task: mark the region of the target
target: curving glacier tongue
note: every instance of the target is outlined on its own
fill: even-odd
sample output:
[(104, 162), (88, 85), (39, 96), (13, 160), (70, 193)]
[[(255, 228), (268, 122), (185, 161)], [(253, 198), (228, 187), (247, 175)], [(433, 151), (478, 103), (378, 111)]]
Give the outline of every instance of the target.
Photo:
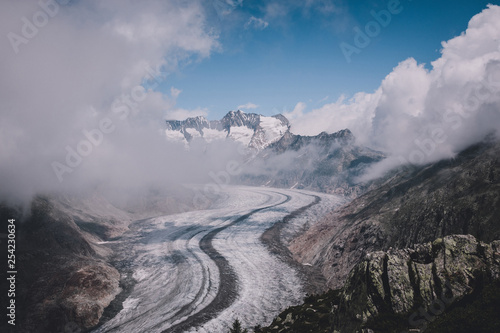
[[(303, 283), (297, 272), (278, 257), (270, 254), (260, 238), (263, 232), (292, 212), (302, 207), (311, 207), (316, 195), (320, 195), (321, 201), (309, 210), (326, 210), (342, 202), (338, 197), (324, 194), (313, 194), (302, 191), (244, 187), (228, 187), (224, 189), (225, 198), (211, 209), (155, 218), (134, 223), (127, 234), (112, 244), (114, 250), (120, 253), (120, 261), (128, 273), (136, 282), (133, 289), (123, 303), (123, 309), (113, 318), (93, 332), (224, 332), (237, 317), (245, 327), (250, 327), (268, 322), (285, 307), (300, 303), (304, 296)], [(308, 211), (289, 222), (290, 230), (297, 229), (308, 220)]]

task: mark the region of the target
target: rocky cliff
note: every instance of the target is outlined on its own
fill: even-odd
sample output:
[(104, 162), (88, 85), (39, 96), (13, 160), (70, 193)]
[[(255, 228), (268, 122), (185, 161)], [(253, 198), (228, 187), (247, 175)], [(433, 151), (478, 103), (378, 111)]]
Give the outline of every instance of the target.
[[(368, 253), (352, 270), (348, 276), (345, 285), (339, 290), (306, 299), (304, 305), (287, 309), (267, 328), (256, 330), (258, 332), (400, 332), (421, 332), (431, 326), (433, 332), (446, 330), (449, 325), (445, 322), (459, 310), (463, 317), (454, 321), (462, 321), (463, 327), (452, 332), (498, 332), (500, 328), (500, 320), (497, 316), (500, 303), (500, 240), (487, 244), (479, 241), (471, 235), (453, 235), (437, 239), (433, 243), (418, 244), (411, 248)], [(481, 313), (486, 314), (486, 320), (471, 329), (467, 322), (482, 317)], [(478, 310), (470, 306), (478, 301), (491, 306)], [(484, 293), (489, 293), (490, 302)]]
[(410, 249), (381, 251), (368, 254), (350, 273), (340, 295), (340, 303), (334, 314), (334, 329), (343, 332), (353, 332), (362, 328), (382, 330), (384, 325), (380, 321), (381, 317), (392, 317), (392, 329), (425, 329), (433, 319), (467, 296), (477, 293), (487, 285), (500, 280), (500, 241), (495, 241), (490, 244), (482, 243), (470, 235), (453, 235), (438, 239), (431, 243), (417, 245)]
[(411, 167), (389, 175), (374, 188), (328, 216), (292, 242), (290, 248), (296, 260), (320, 267), (327, 280), (329, 288), (341, 288), (352, 268), (369, 252), (387, 250), (392, 247), (399, 249), (410, 247), (418, 243), (423, 243), (452, 234), (472, 234), (480, 240), (487, 242), (500, 239), (500, 172), (500, 142), (489, 142), (476, 145), (459, 154), (456, 158), (421, 167)]

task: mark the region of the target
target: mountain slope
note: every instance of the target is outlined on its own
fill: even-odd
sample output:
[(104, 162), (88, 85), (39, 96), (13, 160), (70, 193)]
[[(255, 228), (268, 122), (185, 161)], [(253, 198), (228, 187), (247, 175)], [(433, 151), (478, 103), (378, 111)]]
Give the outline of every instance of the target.
[[(105, 308), (120, 291), (119, 285), (120, 275), (117, 270), (107, 263), (106, 259), (110, 254), (109, 250), (97, 244), (94, 237), (81, 231), (71, 216), (61, 210), (58, 204), (46, 198), (38, 197), (33, 201), (29, 215), (25, 220), (17, 215), (17, 264), (20, 269), (17, 278), (16, 302), (17, 308), (17, 320), (14, 332), (64, 332), (69, 328), (89, 328), (96, 325)], [(10, 332), (9, 327), (3, 332)]]
[[(190, 205), (193, 196), (191, 191), (177, 188), (170, 192), (164, 191), (131, 196), (130, 200), (113, 202), (101, 194), (72, 195), (34, 198), (28, 210), (23, 214), (21, 209), (0, 203), (0, 218), (4, 221), (14, 218), (16, 222), (16, 262), (19, 269), (16, 282), (16, 327), (7, 325), (5, 320), (0, 325), (0, 332), (83, 332), (97, 325), (106, 308), (121, 291), (123, 278), (115, 267), (110, 264), (115, 254), (105, 243), (126, 231), (131, 222), (143, 218), (177, 212), (183, 207), (193, 209)], [(0, 272), (2, 293), (6, 287), (4, 273)]]
[(297, 135), (287, 132), (277, 141), (271, 144), (263, 150), (252, 160), (246, 165), (241, 176), (241, 181), (247, 184), (291, 188), (302, 188), (354, 197), (366, 189), (366, 185), (357, 183), (356, 178), (370, 165), (384, 158), (384, 154), (356, 144), (355, 136), (347, 129), (345, 130), (330, 134), (323, 132), (316, 136), (305, 136)]
[(345, 206), (329, 215), (291, 243), (290, 248), (297, 261), (319, 266), (328, 281), (328, 287), (337, 288), (342, 286), (350, 271), (368, 252), (387, 250), (391, 247), (404, 248), (453, 234), (471, 234), (482, 241), (489, 242), (500, 238), (500, 142), (490, 142), (476, 145), (464, 151), (454, 159), (443, 161), (427, 166), (400, 171), (389, 177), (377, 187), (361, 196)]

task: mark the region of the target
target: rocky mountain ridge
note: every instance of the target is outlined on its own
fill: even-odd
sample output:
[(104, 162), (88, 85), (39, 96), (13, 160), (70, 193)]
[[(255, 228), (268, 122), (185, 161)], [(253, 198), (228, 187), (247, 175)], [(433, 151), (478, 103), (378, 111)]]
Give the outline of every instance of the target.
[(229, 138), (241, 143), (246, 147), (259, 151), (281, 138), (289, 130), (290, 126), (289, 122), (283, 115), (276, 115), (268, 117), (253, 113), (246, 113), (240, 110), (228, 112), (221, 120), (208, 120), (202, 116), (193, 117), (182, 121), (174, 120), (167, 120), (165, 134), (171, 140), (188, 143), (197, 138), (202, 139), (208, 142)]
[(341, 288), (351, 270), (368, 252), (385, 251), (392, 247), (398, 249), (407, 248), (419, 243), (423, 243), (454, 234), (470, 234), (487, 243), (500, 238), (500, 141), (477, 144), (464, 151), (455, 158), (420, 167), (410, 167), (394, 172), (378, 182), (374, 188), (327, 216), (302, 235), (293, 240), (290, 247), (295, 259), (303, 263), (315, 265), (321, 269), (328, 282), (330, 288)]
[(292, 240), (289, 248), (295, 259), (306, 265), (311, 265), (321, 270), (327, 281), (328, 293), (308, 296), (302, 305), (287, 309), (266, 328), (257, 327), (254, 332), (337, 332), (390, 333), (415, 332), (500, 332), (500, 269), (499, 260), (500, 228), (500, 141), (489, 135), (485, 140), (466, 149), (454, 158), (423, 166), (408, 165), (393, 171), (373, 183), (371, 189), (325, 217), (303, 234)]
[(259, 185), (286, 188), (306, 189), (341, 195), (353, 198), (366, 190), (368, 186), (358, 183), (357, 178), (371, 165), (385, 158), (384, 153), (356, 144), (356, 137), (348, 128), (334, 133), (323, 132), (314, 136), (305, 136), (292, 133), (289, 121), (282, 115), (267, 117), (252, 113), (245, 113), (239, 110), (229, 112), (220, 120), (209, 121), (203, 117), (189, 118), (183, 121), (167, 121), (166, 137), (171, 140), (183, 142), (187, 144), (197, 139), (201, 139), (209, 143), (218, 140), (230, 139), (240, 143), (248, 149), (241, 175), (232, 179), (237, 183), (254, 186)]
[(367, 189), (369, 184), (360, 184), (357, 179), (369, 166), (383, 159), (385, 155), (381, 152), (356, 144), (356, 138), (348, 128), (331, 134), (323, 132), (315, 136), (305, 136), (293, 134), (289, 131), (284, 134), (281, 139), (269, 145), (247, 163), (240, 178), (243, 183), (247, 184), (289, 188), (307, 189), (334, 194), (338, 194), (353, 198)]

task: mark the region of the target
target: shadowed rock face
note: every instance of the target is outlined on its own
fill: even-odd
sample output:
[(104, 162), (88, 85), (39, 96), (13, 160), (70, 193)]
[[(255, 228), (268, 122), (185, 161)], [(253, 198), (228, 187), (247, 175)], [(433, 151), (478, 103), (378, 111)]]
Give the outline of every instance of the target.
[(422, 244), (410, 249), (381, 251), (368, 254), (350, 273), (342, 290), (338, 307), (335, 313), (334, 328), (343, 332), (352, 332), (362, 327), (370, 328), (380, 315), (400, 315), (402, 326), (407, 325), (422, 329), (429, 323), (421, 313), (431, 314), (443, 311), (453, 303), (458, 302), (464, 297), (478, 291), (487, 284), (500, 279), (500, 241), (495, 241), (490, 244), (482, 243), (470, 235), (454, 235), (438, 239), (431, 243)]
[(16, 299), (19, 303), (18, 319), (15, 332), (65, 332), (68, 325), (76, 329), (87, 329), (96, 325), (105, 308), (120, 291), (119, 284), (120, 276), (118, 271), (105, 262), (101, 249), (91, 244), (75, 223), (72, 217), (58, 209), (54, 203), (44, 198), (36, 198), (32, 204), (31, 211), (28, 218), (24, 221), (18, 220), (19, 232), (17, 239), (18, 266), (21, 268), (18, 275), (18, 292)]
[(441, 162), (423, 167), (404, 170), (389, 176), (374, 189), (366, 193), (328, 216), (292, 242), (290, 247), (295, 259), (303, 263), (309, 263), (320, 267), (331, 288), (340, 288), (351, 270), (367, 253), (391, 248), (406, 248), (418, 243), (423, 243), (452, 234), (471, 234), (482, 241), (489, 242), (500, 238), (500, 167), (500, 143), (495, 143), (485, 143), (469, 148), (454, 159)]
[(60, 300), (62, 307), (68, 312), (72, 314), (72, 320), (83, 327), (88, 328), (97, 325), (105, 307), (110, 303), (119, 291), (118, 284), (120, 276), (118, 272), (113, 268), (101, 263), (97, 263), (82, 267), (72, 274), (70, 278), (66, 281), (65, 287), (61, 295)]

